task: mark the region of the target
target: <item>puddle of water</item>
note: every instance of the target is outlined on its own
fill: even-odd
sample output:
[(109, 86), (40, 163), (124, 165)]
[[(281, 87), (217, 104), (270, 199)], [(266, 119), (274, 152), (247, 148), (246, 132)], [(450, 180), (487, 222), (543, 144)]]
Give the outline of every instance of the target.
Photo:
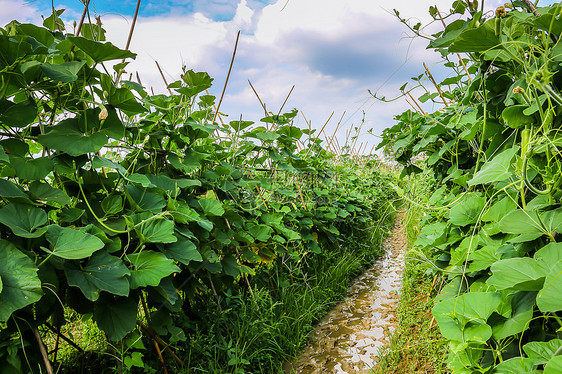
[(385, 254), (369, 269), (355, 280), (350, 287), (345, 301), (338, 305), (325, 316), (318, 324), (302, 354), (294, 362), (285, 364), (284, 371), (288, 374), (318, 374), (322, 373), (341, 374), (365, 373), (376, 364), (379, 351), (388, 341), (388, 336), (394, 329), (393, 325), (396, 319), (395, 308), (398, 302), (407, 243), (399, 217), (391, 235), (385, 243)]

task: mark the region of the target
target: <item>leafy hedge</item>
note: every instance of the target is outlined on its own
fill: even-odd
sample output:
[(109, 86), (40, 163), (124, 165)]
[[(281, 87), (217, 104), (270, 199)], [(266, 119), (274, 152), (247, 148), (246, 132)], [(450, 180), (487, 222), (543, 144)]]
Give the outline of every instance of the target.
[[(434, 271), (440, 272), (447, 281), (432, 312), (442, 332), (449, 341), (449, 368), (456, 373), (562, 373), (562, 319), (562, 245), (559, 233), (562, 227), (562, 139), (561, 135), (562, 81), (561, 4), (535, 9), (530, 2), (515, 1), (498, 8), (494, 14), (482, 14), (474, 3), (456, 1), (451, 12), (467, 15), (449, 23), (445, 30), (434, 35), (428, 46), (443, 54), (444, 65), (455, 69), (455, 74), (440, 84), (447, 107), (428, 115), (408, 111), (397, 116), (398, 124), (386, 131), (382, 146), (405, 166), (405, 173), (420, 170), (411, 157), (421, 154), (422, 162), (434, 172), (438, 185), (429, 203), (433, 212), (416, 243), (419, 252), (431, 258)], [(421, 98), (443, 104), (438, 92), (428, 93)], [(466, 53), (463, 62), (473, 76), (469, 79), (456, 53)], [(429, 10), (437, 20), (440, 16), (435, 7)]]
[[(265, 274), (279, 256), (296, 268), (308, 256), (342, 244), (341, 231), (372, 221), (373, 213), (386, 207), (390, 191), (372, 161), (363, 166), (368, 174), (361, 175), (334, 161), (313, 132), (292, 126), (297, 111), (264, 117), (260, 123), (238, 120), (223, 124), (221, 115), (216, 116), (215, 97), (204, 93), (213, 83), (208, 74), (184, 69), (181, 79), (168, 85), (171, 95), (149, 95), (139, 83), (124, 79), (128, 63), (136, 55), (104, 41), (104, 31), (99, 25), (85, 24), (79, 37), (66, 32), (59, 11), (54, 12), (41, 26), (12, 22), (0, 30), (0, 323), (0, 373), (34, 372), (48, 363), (40, 354), (38, 327), (48, 326), (56, 332), (64, 323), (67, 308), (91, 317), (112, 342), (122, 340), (139, 327), (163, 349), (187, 339), (182, 328), (194, 300), (251, 290), (256, 269)], [(353, 165), (360, 160), (349, 159), (345, 163)]]

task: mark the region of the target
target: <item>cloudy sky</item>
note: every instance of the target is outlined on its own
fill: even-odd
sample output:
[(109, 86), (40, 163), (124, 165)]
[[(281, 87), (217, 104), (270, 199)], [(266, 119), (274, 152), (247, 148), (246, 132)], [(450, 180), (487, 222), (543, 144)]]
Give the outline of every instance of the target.
[[(331, 113), (336, 112), (325, 130), (329, 135), (333, 133), (340, 118), (346, 113), (337, 134), (340, 144), (344, 144), (347, 130), (364, 122), (359, 143), (365, 142), (366, 153), (379, 139), (366, 131), (372, 129), (372, 134), (380, 134), (383, 129), (393, 125), (392, 117), (410, 107), (403, 99), (390, 103), (378, 102), (367, 90), (389, 97), (397, 96), (400, 85), (423, 72), (423, 61), (442, 80), (449, 73), (438, 66), (438, 54), (425, 49), (427, 42), (422, 39), (411, 39), (406, 29), (393, 14), (393, 9), (399, 10), (402, 17), (427, 24), (431, 19), (427, 11), (430, 5), (436, 5), (445, 16), (453, 0), (153, 0), (143, 0), (130, 49), (139, 55), (127, 68), (128, 72), (138, 72), (144, 85), (152, 88), (157, 93), (165, 93), (165, 87), (154, 62), (159, 61), (168, 82), (179, 79), (182, 66), (198, 71), (206, 71), (215, 79), (212, 93), (219, 96), (225, 81), (237, 32), (241, 31), (237, 54), (221, 111), (230, 115), (226, 120), (259, 120), (263, 115), (263, 110), (247, 81), (251, 81), (269, 111), (277, 113), (293, 84), (295, 88), (285, 107), (286, 111), (297, 108), (311, 121), (314, 128), (321, 128)], [(109, 41), (124, 48), (137, 0), (90, 0), (90, 17), (100, 16)], [(42, 15), (48, 16), (51, 12), (51, 0), (0, 0), (0, 26), (14, 19), (39, 23)], [(66, 9), (63, 18), (69, 22), (79, 18), (84, 5), (78, 0), (54, 1), (54, 7)], [(494, 9), (505, 0), (486, 0), (485, 9)], [(442, 24), (435, 22), (425, 30), (428, 34), (442, 29)], [(303, 128), (307, 125), (300, 113), (295, 123)], [(555, 1), (541, 0), (541, 6)]]

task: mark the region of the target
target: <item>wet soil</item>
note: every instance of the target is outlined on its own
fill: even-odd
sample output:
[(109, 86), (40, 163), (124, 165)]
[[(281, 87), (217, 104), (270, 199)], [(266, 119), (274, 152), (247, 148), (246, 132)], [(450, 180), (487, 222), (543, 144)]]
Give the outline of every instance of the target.
[(396, 319), (396, 308), (398, 304), (402, 273), (404, 268), (404, 258), (408, 242), (399, 216), (396, 221), (391, 234), (384, 243), (385, 253), (373, 266), (356, 279), (350, 287), (345, 301), (339, 304), (319, 322), (302, 354), (293, 362), (286, 364), (284, 368), (286, 374), (318, 374), (322, 373), (339, 374), (367, 373), (376, 364), (379, 350), (388, 343), (388, 336), (395, 329)]

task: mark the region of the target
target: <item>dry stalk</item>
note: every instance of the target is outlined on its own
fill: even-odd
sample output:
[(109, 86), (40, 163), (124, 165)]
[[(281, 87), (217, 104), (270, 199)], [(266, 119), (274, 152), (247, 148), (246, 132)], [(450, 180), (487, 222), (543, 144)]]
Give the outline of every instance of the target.
[(440, 88), (433, 77), (433, 76), (424, 61), (423, 65), (429, 76), (436, 88), (446, 107), (448, 107), (448, 105), (446, 101)]
[[(77, 28), (75, 34), (76, 37), (79, 36), (80, 32), (84, 22), (87, 11), (89, 6), (90, 0), (87, 0), (85, 4), (84, 10), (83, 12)], [(71, 48), (74, 48), (74, 44), (73, 47)]]
[(411, 92), (407, 92), (408, 96), (410, 97), (419, 109), (421, 112), (421, 114), (426, 115), (426, 114), (416, 100), (410, 93)]
[[(159, 345), (156, 339), (153, 337), (153, 341), (158, 357), (163, 369), (163, 373), (166, 374), (168, 373), (167, 368), (164, 361)], [(152, 329), (151, 325), (150, 314), (149, 314), (145, 298), (143, 293), (141, 291), (140, 296), (141, 302), (147, 322), (149, 328)]]
[(406, 98), (405, 97), (406, 102), (413, 108), (415, 112), (419, 114), (419, 112), (417, 108)]
[(137, 325), (146, 331), (151, 337), (157, 341), (159, 345), (163, 347), (163, 349), (171, 355), (179, 366), (183, 368), (183, 363), (182, 361), (171, 349), (156, 333), (152, 328), (150, 328), (142, 323), (141, 321), (137, 320)]
[(324, 129), (329, 122), (332, 117), (333, 116), (335, 112), (332, 112), (328, 119), (323, 126), (316, 136), (312, 144), (308, 150), (304, 158), (306, 158), (312, 149), (317, 140), (320, 135), (321, 132), (325, 130)]
[(227, 86), (232, 69), (236, 53), (240, 35), (240, 31), (238, 31), (232, 56), (230, 64), (225, 82), (215, 113), (213, 117), (212, 123), (214, 123), (218, 114)]
[(158, 62), (158, 61), (155, 60), (156, 65), (163, 81), (164, 82), (167, 89), (170, 95), (172, 95), (172, 91), (171, 90), (168, 86), (168, 83)]
[(295, 85), (293, 85), (287, 96), (284, 101), (279, 110), (278, 115), (280, 115), (282, 110), (284, 107), (289, 98), (295, 87)]
[(51, 364), (48, 358), (48, 355), (46, 349), (39, 332), (37, 328), (32, 329), (35, 338), (38, 344), (40, 352), (44, 362), (46, 370), (48, 374), (53, 374), (53, 372)]

